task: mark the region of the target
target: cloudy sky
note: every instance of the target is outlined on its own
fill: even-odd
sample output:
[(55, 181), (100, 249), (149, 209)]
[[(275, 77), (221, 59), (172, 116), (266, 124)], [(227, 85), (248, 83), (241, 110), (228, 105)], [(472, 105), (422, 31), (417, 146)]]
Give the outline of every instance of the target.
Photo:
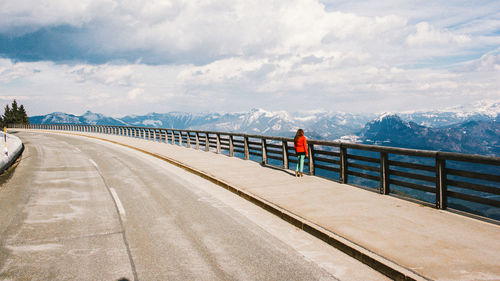
[(29, 116), (59, 111), (80, 114), (88, 110), (115, 116), (153, 112), (185, 111), (235, 112), (258, 107), (266, 109), (295, 111), (314, 110), (369, 112), (438, 109), (486, 99), (500, 101), (500, 0), (481, 1), (445, 0), (420, 1), (370, 0), (363, 1), (341, 0), (109, 0), (1, 0), (0, 5), (0, 103), (1, 107), (15, 98), (26, 106)]

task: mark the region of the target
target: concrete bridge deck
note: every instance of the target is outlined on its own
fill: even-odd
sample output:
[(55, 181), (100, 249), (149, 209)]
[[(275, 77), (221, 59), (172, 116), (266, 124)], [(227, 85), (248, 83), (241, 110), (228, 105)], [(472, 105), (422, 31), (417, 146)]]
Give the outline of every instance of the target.
[(59, 132), (63, 133), (93, 137), (135, 148), (176, 164), (217, 183), (280, 216), (284, 219), (394, 278), (401, 279), (430, 280), (500, 280), (500, 226), (449, 212), (438, 210), (390, 196), (384, 196), (355, 187), (312, 176), (296, 178), (292, 171), (272, 168), (263, 168), (259, 163), (174, 145), (120, 136), (94, 133), (66, 132)]

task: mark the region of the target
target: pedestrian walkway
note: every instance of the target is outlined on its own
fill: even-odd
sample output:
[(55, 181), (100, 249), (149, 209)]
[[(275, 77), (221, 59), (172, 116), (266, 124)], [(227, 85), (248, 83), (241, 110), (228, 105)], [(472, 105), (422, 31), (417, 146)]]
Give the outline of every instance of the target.
[(72, 132), (56, 132), (89, 136), (110, 141), (138, 149), (164, 159), (209, 179), (270, 211), (330, 244), (359, 259), (395, 279), (436, 280), (500, 280), (500, 226), (449, 212), (435, 209), (390, 196), (386, 196), (348, 185), (338, 183), (314, 176), (295, 177), (293, 171), (266, 167), (262, 167), (259, 163), (214, 153), (150, 141), (104, 134)]

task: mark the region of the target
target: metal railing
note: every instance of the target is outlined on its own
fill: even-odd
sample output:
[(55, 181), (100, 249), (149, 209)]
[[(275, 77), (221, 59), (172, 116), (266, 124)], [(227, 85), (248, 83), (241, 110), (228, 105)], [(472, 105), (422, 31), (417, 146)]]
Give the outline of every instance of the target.
[[(386, 195), (390, 194), (434, 205), (437, 209), (445, 209), (449, 207), (491, 218), (500, 221), (500, 157), (493, 157), (455, 153), (399, 148), (349, 143), (314, 140), (308, 140), (309, 155), (304, 166), (309, 174), (323, 177), (347, 184), (354, 184)], [(225, 154), (229, 156), (258, 161), (265, 165), (279, 166), (288, 170), (291, 163), (297, 163), (297, 158), (293, 148), (293, 138), (221, 132), (140, 127), (92, 125), (44, 124), (10, 126), (31, 129), (60, 130), (112, 134), (166, 143)]]

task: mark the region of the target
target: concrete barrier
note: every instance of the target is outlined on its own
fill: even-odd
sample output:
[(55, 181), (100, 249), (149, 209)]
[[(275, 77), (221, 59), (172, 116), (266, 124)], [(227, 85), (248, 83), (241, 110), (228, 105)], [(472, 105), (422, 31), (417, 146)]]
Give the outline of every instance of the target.
[[(17, 137), (13, 135), (9, 134), (4, 135), (4, 133), (0, 132), (1, 139), (1, 143), (2, 147), (1, 146), (0, 165), (0, 175), (13, 164), (23, 151), (24, 146), (21, 140)], [(5, 148), (5, 139), (7, 144), (6, 149)]]

